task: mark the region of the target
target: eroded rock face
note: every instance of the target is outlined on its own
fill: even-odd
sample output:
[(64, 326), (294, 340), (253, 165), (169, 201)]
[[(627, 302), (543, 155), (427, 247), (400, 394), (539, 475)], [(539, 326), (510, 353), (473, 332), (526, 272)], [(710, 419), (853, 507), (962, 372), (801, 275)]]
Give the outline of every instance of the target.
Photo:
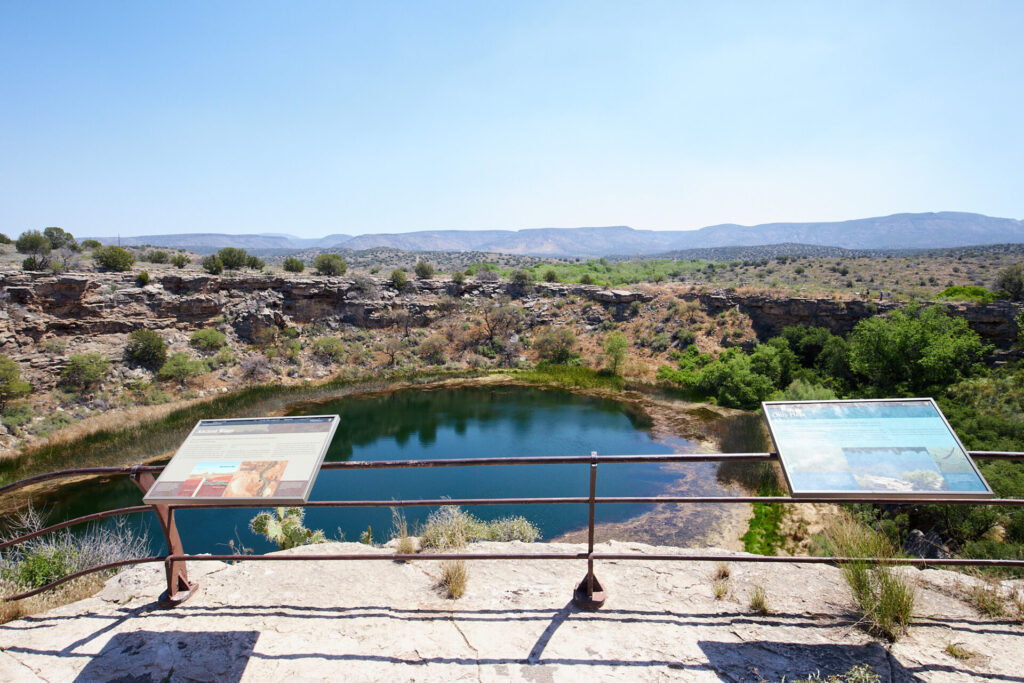
[[(826, 327), (834, 333), (844, 335), (850, 332), (859, 321), (880, 314), (885, 314), (905, 305), (889, 301), (873, 301), (863, 300), (839, 301), (828, 298), (778, 298), (763, 294), (736, 294), (720, 290), (708, 293), (690, 292), (682, 296), (685, 300), (696, 301), (712, 315), (733, 308), (749, 316), (759, 337), (763, 339), (777, 335), (786, 326), (805, 325)], [(1007, 349), (1015, 342), (1017, 332), (1014, 318), (1023, 307), (1003, 300), (989, 304), (973, 305), (958, 303), (942, 303), (951, 315), (963, 317), (984, 341), (1001, 349)]]

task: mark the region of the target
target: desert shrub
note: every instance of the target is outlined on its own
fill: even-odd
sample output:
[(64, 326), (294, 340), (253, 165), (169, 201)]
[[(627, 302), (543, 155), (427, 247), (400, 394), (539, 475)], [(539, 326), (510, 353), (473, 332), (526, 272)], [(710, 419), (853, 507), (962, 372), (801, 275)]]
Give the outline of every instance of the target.
[(125, 349), (125, 356), (129, 361), (153, 371), (159, 370), (167, 359), (167, 345), (158, 333), (152, 330), (142, 329), (131, 333)]
[[(843, 573), (859, 611), (865, 619), (869, 631), (894, 641), (906, 632), (912, 617), (916, 593), (912, 580), (896, 571), (890, 563), (884, 561), (876, 563), (861, 559), (854, 559), (842, 564)], [(858, 521), (847, 513), (835, 518), (826, 531), (826, 537), (830, 552), (836, 557), (859, 558), (885, 558), (897, 556), (897, 550), (889, 539)]]
[(325, 543), (326, 539), (323, 530), (313, 530), (306, 528), (303, 524), (305, 512), (303, 508), (295, 507), (288, 508), (278, 507), (270, 511), (263, 511), (250, 520), (250, 529), (253, 533), (264, 536), (268, 540), (278, 545), (282, 551), (303, 545)]
[(435, 272), (433, 265), (422, 260), (421, 260), (416, 263), (414, 270), (417, 277), (421, 279), (429, 279), (434, 276)]
[(284, 259), (283, 264), (283, 269), (288, 272), (299, 273), (303, 272), (305, 268), (303, 261), (295, 257), (289, 257)]
[(320, 358), (335, 363), (341, 363), (344, 359), (347, 353), (347, 346), (343, 340), (335, 337), (324, 336), (314, 339), (312, 344), (313, 354)]
[(217, 256), (220, 260), (225, 270), (237, 270), (241, 269), (247, 265), (248, 254), (245, 249), (230, 247), (226, 247), (221, 249), (217, 252)]
[(939, 298), (961, 300), (975, 301), (983, 303), (990, 303), (996, 299), (996, 293), (979, 286), (948, 286), (936, 296)]
[(1000, 271), (998, 274), (993, 287), (998, 291), (1002, 293), (1008, 298), (1015, 301), (1021, 301), (1024, 297), (1024, 268), (1020, 265), (1012, 265)]
[(212, 275), (218, 275), (224, 272), (225, 267), (219, 256), (215, 255), (210, 255), (203, 258), (201, 262), (202, 268), (208, 273)]
[(339, 276), (344, 275), (347, 271), (347, 264), (339, 254), (325, 253), (317, 256), (314, 260), (314, 265), (319, 275), (332, 276)]
[(481, 282), (493, 282), (501, 279), (498, 273), (489, 269), (480, 269), (475, 272), (475, 278)]
[(672, 336), (672, 339), (677, 342), (680, 349), (685, 349), (696, 344), (696, 335), (692, 330), (680, 327)]
[(44, 271), (49, 269), (52, 265), (52, 261), (46, 256), (41, 256), (31, 255), (22, 260), (22, 269), (26, 271)]
[(18, 399), (30, 393), (32, 385), (21, 379), (20, 368), (16, 362), (7, 356), (0, 355), (0, 410), (4, 409), (9, 401)]
[(110, 363), (106, 357), (98, 353), (72, 354), (67, 364), (61, 373), (61, 382), (68, 386), (84, 390), (99, 382), (109, 373)]
[(262, 380), (274, 374), (273, 368), (265, 357), (258, 355), (253, 355), (241, 360), (240, 367), (242, 378), (248, 381), (255, 381)]
[(541, 333), (534, 342), (534, 347), (537, 351), (539, 358), (543, 361), (556, 364), (565, 364), (578, 357), (576, 350), (578, 344), (575, 333), (567, 327), (550, 327)]
[(169, 262), (169, 256), (167, 252), (163, 250), (150, 250), (146, 255), (144, 260), (156, 264), (164, 264)]
[(245, 262), (245, 266), (250, 269), (260, 271), (265, 267), (265, 262), (261, 259), (253, 255), (247, 255)]
[(190, 345), (205, 352), (215, 352), (227, 345), (227, 336), (222, 332), (213, 328), (204, 328), (206, 329), (197, 330), (192, 333), (189, 340)]
[(595, 281), (593, 277), (590, 273), (585, 273), (580, 276), (579, 280), (580, 284), (589, 285), (594, 285)]
[(98, 248), (102, 247), (102, 243), (97, 240), (93, 239), (85, 239), (80, 244), (81, 248), (90, 250), (94, 250)]
[(176, 381), (183, 384), (187, 379), (204, 374), (210, 370), (206, 362), (191, 358), (187, 353), (179, 352), (170, 355), (160, 368), (158, 374), (159, 379), (167, 381)]
[(809, 382), (799, 378), (792, 381), (784, 390), (775, 393), (772, 400), (816, 401), (825, 400), (833, 400), (838, 398), (834, 390), (819, 384)]
[(462, 547), (471, 542), (484, 540), (505, 542), (516, 540), (527, 542), (533, 542), (541, 536), (538, 528), (523, 517), (509, 517), (487, 522), (481, 520), (457, 506), (445, 506), (431, 513), (428, 517), (421, 533), (422, 547), (443, 550)]
[(428, 363), (439, 365), (445, 363), (445, 353), (447, 344), (447, 340), (440, 335), (432, 335), (419, 344), (417, 352), (421, 359)]
[(529, 271), (522, 269), (512, 272), (511, 279), (512, 283), (523, 288), (532, 282), (532, 277)]
[[(91, 525), (83, 531), (73, 534), (67, 529), (34, 538), (5, 550), (0, 560), (0, 596), (40, 587), (91, 566), (148, 555), (149, 542), (146, 533), (129, 526), (124, 519), (118, 519), (114, 525)], [(44, 517), (32, 507), (9, 518), (0, 542), (43, 529), (46, 525)], [(115, 571), (104, 572), (105, 576), (111, 576)]]
[(144, 287), (149, 284), (151, 278), (147, 270), (141, 270), (136, 276), (136, 282), (140, 287)]
[(460, 286), (464, 284), (466, 280), (466, 276), (464, 272), (460, 271), (457, 271), (452, 275), (452, 279), (455, 284)]
[(543, 277), (544, 281), (551, 283), (556, 283), (560, 281), (558, 274), (553, 268), (549, 268), (544, 272)]
[(127, 250), (117, 246), (110, 245), (94, 250), (93, 257), (100, 266), (106, 270), (117, 272), (122, 272), (130, 270), (135, 260), (134, 256)]
[(10, 237), (3, 233), (0, 233), (0, 245), (5, 245), (12, 244), (13, 242)]
[(390, 275), (389, 279), (396, 290), (400, 292), (404, 291), (408, 286), (408, 278), (405, 272), (400, 269), (394, 269)]
[(191, 263), (191, 258), (190, 258), (184, 254), (176, 254), (170, 258), (170, 263), (176, 267), (180, 269), (186, 266)]

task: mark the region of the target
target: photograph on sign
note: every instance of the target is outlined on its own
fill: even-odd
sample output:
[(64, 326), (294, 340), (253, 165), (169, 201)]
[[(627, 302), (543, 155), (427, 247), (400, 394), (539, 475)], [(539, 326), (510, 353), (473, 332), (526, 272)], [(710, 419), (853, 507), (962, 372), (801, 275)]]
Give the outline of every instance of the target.
[(145, 503), (185, 505), (220, 500), (263, 502), (278, 505), (306, 502), (340, 419), (337, 415), (201, 420), (193, 429), (144, 498)]
[(766, 402), (762, 404), (765, 418), (792, 495), (849, 497), (869, 495), (891, 500), (931, 497), (992, 497), (992, 492), (936, 404), (932, 399), (880, 399), (875, 400)]

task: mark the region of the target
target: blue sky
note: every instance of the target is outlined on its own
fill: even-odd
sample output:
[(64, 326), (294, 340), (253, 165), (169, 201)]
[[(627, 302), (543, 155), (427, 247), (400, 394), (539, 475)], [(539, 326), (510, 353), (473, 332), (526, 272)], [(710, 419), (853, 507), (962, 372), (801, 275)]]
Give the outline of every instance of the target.
[(908, 211), (963, 210), (1024, 219), (1024, 43), (1024, 2), (615, 2), (59, 2), (8, 0), (0, 4), (0, 231), (10, 234), (56, 224), (80, 236), (180, 232), (285, 232), (305, 236), (439, 229), (558, 227), (625, 224), (640, 228), (685, 229), (726, 222), (837, 220)]

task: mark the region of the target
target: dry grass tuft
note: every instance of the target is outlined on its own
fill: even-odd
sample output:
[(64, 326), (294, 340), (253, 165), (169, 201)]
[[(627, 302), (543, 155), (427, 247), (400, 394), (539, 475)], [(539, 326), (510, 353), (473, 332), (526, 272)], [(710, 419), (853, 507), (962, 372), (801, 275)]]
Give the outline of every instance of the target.
[[(842, 569), (859, 612), (864, 618), (869, 631), (893, 641), (906, 633), (912, 618), (916, 595), (916, 590), (912, 580), (896, 571), (889, 562), (870, 562), (865, 559), (842, 563)], [(834, 518), (826, 530), (827, 543), (834, 556), (854, 558), (887, 558), (897, 556), (898, 551), (886, 537), (861, 523), (847, 513)]]
[[(416, 553), (416, 544), (409, 533), (407, 520), (403, 511), (396, 508), (392, 508), (392, 517), (393, 521), (392, 538), (397, 540), (395, 550), (397, 554), (409, 555)], [(400, 563), (404, 560), (398, 560)]]
[(440, 586), (444, 591), (447, 597), (451, 599), (459, 599), (464, 595), (468, 582), (468, 570), (466, 564), (463, 560), (449, 560), (441, 563), (441, 577)]
[(750, 594), (749, 605), (751, 610), (758, 614), (765, 615), (771, 615), (773, 611), (768, 604), (765, 589), (760, 584), (756, 584)]
[(975, 656), (977, 654), (956, 643), (950, 642), (945, 646), (945, 652), (955, 659), (962, 660), (967, 660)]

